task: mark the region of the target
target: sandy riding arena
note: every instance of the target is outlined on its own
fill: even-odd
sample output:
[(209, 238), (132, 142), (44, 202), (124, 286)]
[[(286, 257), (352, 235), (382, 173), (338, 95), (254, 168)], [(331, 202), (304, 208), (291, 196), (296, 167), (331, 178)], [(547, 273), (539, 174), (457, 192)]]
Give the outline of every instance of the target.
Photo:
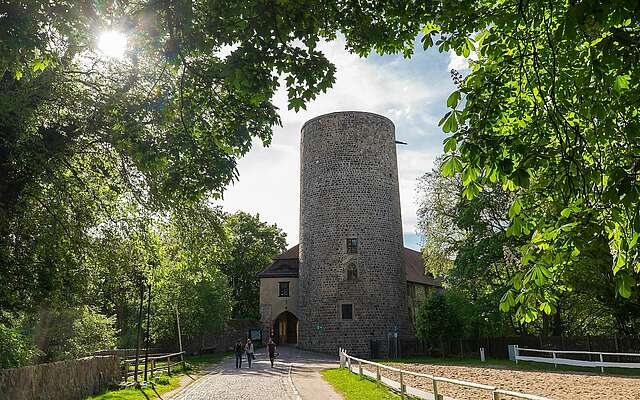
[[(420, 364), (395, 364), (394, 367), (427, 374), (491, 385), (504, 389), (548, 397), (555, 400), (586, 400), (599, 399), (636, 400), (640, 399), (640, 377), (600, 376), (596, 374), (572, 372), (534, 371), (513, 370), (506, 367), (489, 367), (455, 366)], [(438, 383), (440, 393), (458, 400), (462, 399), (475, 400), (491, 398), (490, 392), (466, 388), (457, 385)], [(430, 380), (422, 378), (406, 377), (405, 384), (427, 391), (432, 391), (432, 384)], [(396, 379), (390, 372), (385, 371), (385, 376)]]

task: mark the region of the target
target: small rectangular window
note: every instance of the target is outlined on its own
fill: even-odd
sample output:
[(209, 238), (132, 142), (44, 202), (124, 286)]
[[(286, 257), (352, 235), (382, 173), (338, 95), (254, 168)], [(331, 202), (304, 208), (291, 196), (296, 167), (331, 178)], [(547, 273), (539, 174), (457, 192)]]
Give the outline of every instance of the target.
[(351, 304), (342, 304), (341, 307), (341, 316), (343, 320), (352, 320), (353, 318), (353, 305)]
[(347, 248), (347, 253), (350, 254), (354, 254), (358, 253), (358, 239), (356, 238), (348, 238), (346, 242)]
[(279, 297), (289, 297), (289, 282), (279, 282)]

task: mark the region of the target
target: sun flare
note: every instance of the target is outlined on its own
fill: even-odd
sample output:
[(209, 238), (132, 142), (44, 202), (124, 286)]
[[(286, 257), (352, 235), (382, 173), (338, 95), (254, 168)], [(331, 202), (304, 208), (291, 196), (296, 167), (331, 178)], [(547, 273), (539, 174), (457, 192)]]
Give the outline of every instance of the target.
[(105, 55), (109, 57), (116, 58), (123, 58), (125, 54), (127, 47), (127, 38), (125, 34), (121, 32), (111, 30), (113, 31), (106, 31), (101, 33), (98, 39), (98, 49)]

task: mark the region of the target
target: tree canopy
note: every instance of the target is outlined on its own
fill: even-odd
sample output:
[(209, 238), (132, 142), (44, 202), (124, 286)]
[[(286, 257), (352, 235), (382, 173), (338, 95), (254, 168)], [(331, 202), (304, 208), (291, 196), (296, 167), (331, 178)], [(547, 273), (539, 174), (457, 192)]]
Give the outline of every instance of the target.
[(640, 267), (638, 262), (640, 231), (639, 131), (640, 60), (640, 4), (636, 1), (509, 1), (470, 0), (414, 3), (407, 1), (363, 5), (363, 20), (376, 9), (380, 18), (371, 20), (373, 34), (366, 34), (357, 28), (345, 30), (349, 46), (361, 55), (373, 48), (382, 52), (403, 52), (409, 56), (413, 50), (412, 34), (422, 33), (422, 45), (472, 58), (468, 75), (458, 78), (459, 88), (447, 100), (450, 111), (439, 121), (444, 131), (450, 134), (443, 146), (447, 154), (442, 170), (445, 175), (461, 173), (467, 199), (475, 197), (489, 184), (499, 183), (507, 190), (518, 193), (511, 206), (509, 235), (532, 235), (520, 252), (525, 269), (512, 280), (513, 287), (502, 300), (507, 307), (516, 307), (522, 321), (532, 321), (540, 311), (549, 312), (558, 299), (554, 292), (565, 287), (567, 273), (583, 254), (603, 238), (608, 244), (612, 271), (618, 295), (627, 298), (637, 296)]
[[(280, 120), (272, 99), (279, 85), (286, 88), (290, 108), (298, 110), (333, 84), (335, 68), (316, 47), (321, 40), (344, 34), (348, 49), (362, 56), (371, 52), (413, 54), (417, 35), (425, 47), (473, 58), (468, 75), (455, 77), (459, 88), (447, 99), (450, 110), (440, 121), (445, 134), (443, 174), (460, 176), (466, 200), (481, 199), (483, 191), (500, 184), (510, 200), (505, 240), (525, 240), (517, 249), (522, 267), (513, 275), (502, 299), (503, 308), (515, 308), (521, 321), (535, 321), (539, 312), (552, 313), (566, 294), (586, 285), (585, 278), (608, 279), (599, 295), (621, 309), (634, 311), (638, 301), (640, 220), (639, 135), (640, 4), (636, 1), (580, 1), (450, 0), (418, 3), (407, 0), (363, 1), (255, 0), (224, 2), (203, 0), (141, 1), (26, 1), (0, 3), (0, 268), (3, 272), (0, 300), (0, 324), (8, 323), (13, 314), (60, 307), (125, 316), (132, 310), (131, 290), (143, 282), (168, 285), (167, 298), (156, 300), (168, 307), (178, 286), (189, 287), (192, 300), (205, 293), (228, 293), (220, 262), (233, 253), (224, 240), (223, 217), (206, 202), (221, 197), (225, 187), (237, 177), (236, 162), (256, 140), (267, 144)], [(110, 58), (96, 49), (101, 32), (118, 31), (127, 36), (127, 49), (123, 58)], [(191, 267), (200, 274), (197, 281), (160, 279)], [(86, 287), (96, 288), (102, 301), (97, 310), (78, 308), (89, 303)], [(224, 296), (212, 299), (224, 316), (233, 307)], [(2, 327), (3, 340), (12, 341), (23, 333)], [(200, 313), (193, 310), (194, 332), (203, 327)], [(220, 258), (199, 258), (205, 248)], [(198, 237), (203, 231), (216, 232), (214, 237)], [(582, 273), (581, 265), (591, 266), (590, 274)], [(184, 225), (195, 214), (199, 223)], [(87, 321), (106, 321), (89, 315)], [(266, 253), (279, 246), (276, 239)]]
[(228, 278), (232, 289), (235, 302), (233, 313), (234, 317), (260, 319), (259, 307), (260, 297), (259, 289), (260, 283), (257, 274), (273, 262), (273, 258), (285, 250), (286, 246), (286, 236), (278, 226), (260, 221), (259, 215), (253, 215), (243, 212), (238, 212), (228, 216), (225, 221), (225, 227), (229, 230), (232, 250), (228, 260), (221, 268)]
[(617, 293), (607, 241), (603, 238), (593, 243), (566, 272), (562, 286), (551, 288), (556, 301), (533, 320), (522, 322), (514, 309), (501, 300), (513, 285), (513, 280), (525, 270), (517, 251), (531, 239), (531, 235), (508, 236), (511, 205), (517, 193), (506, 190), (499, 184), (485, 185), (477, 196), (469, 200), (463, 194), (462, 174), (446, 177), (440, 173), (442, 159), (437, 159), (435, 169), (421, 177), (420, 193), (421, 205), (418, 211), (418, 227), (425, 241), (422, 251), (430, 271), (443, 277), (452, 306), (451, 311), (461, 318), (465, 326), (465, 334), (472, 337), (483, 336), (506, 336), (516, 334), (567, 335), (637, 334), (640, 320), (640, 305), (635, 297), (625, 298)]
[[(317, 3), (311, 8), (298, 3), (262, 2), (221, 3), (204, 1), (137, 2), (81, 1), (13, 1), (0, 5), (0, 85), (0, 261), (8, 279), (0, 293), (1, 309), (27, 308), (45, 301), (57, 301), (64, 288), (75, 287), (75, 293), (85, 286), (82, 260), (92, 253), (88, 246), (92, 234), (122, 220), (125, 207), (151, 212), (186, 207), (204, 198), (219, 198), (227, 184), (236, 178), (236, 160), (250, 149), (253, 138), (269, 144), (273, 127), (281, 122), (271, 98), (281, 83), (287, 87), (291, 107), (298, 109), (333, 83), (334, 67), (315, 48), (322, 32), (332, 38), (331, 30), (324, 31), (322, 7)], [(109, 58), (96, 49), (100, 35), (104, 31), (121, 31), (127, 38), (128, 47), (123, 58)]]
[(416, 333), (418, 338), (431, 344), (440, 345), (444, 340), (448, 340), (460, 338), (463, 334), (462, 330), (463, 326), (459, 316), (453, 306), (448, 293), (433, 292), (425, 301), (418, 311), (416, 325)]

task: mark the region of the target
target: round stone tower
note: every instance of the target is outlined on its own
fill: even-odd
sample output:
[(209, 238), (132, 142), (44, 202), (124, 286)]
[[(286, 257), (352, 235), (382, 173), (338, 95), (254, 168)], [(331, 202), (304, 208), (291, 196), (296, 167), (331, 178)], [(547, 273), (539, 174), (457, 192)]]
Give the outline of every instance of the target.
[(394, 124), (387, 117), (365, 112), (348, 111), (326, 114), (307, 121), (302, 128), (301, 139), (300, 245), (299, 250), (300, 305), (299, 346), (305, 349), (333, 353), (341, 346), (353, 354), (370, 355), (372, 351), (384, 356), (395, 333), (406, 334), (408, 327), (408, 318), (401, 218)]

